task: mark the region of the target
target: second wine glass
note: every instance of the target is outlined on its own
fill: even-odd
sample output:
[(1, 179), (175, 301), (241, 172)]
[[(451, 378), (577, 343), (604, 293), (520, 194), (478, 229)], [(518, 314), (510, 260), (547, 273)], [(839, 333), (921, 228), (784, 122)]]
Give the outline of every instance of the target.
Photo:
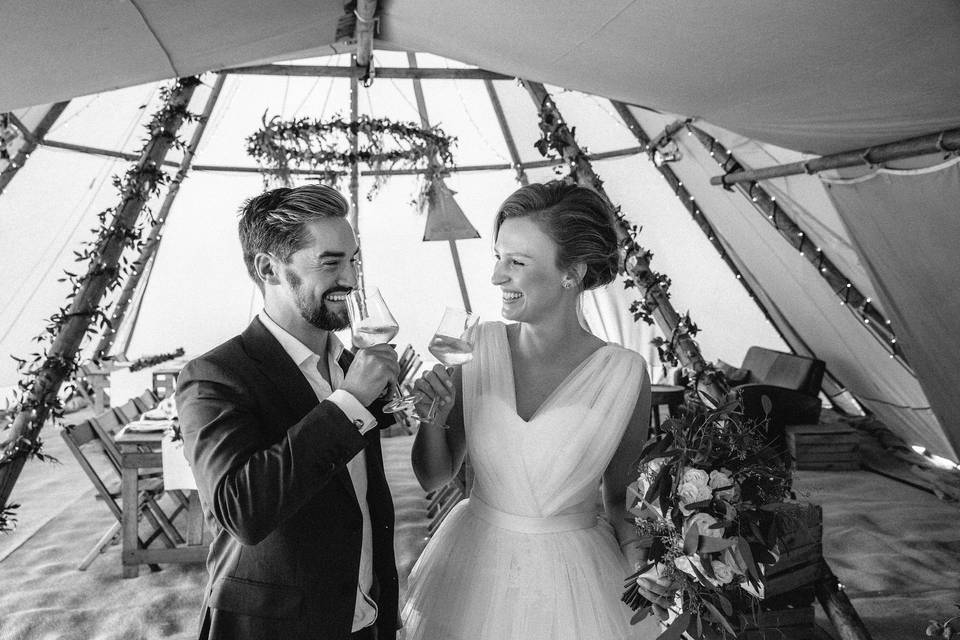
[[(476, 314), (460, 309), (448, 307), (444, 311), (440, 324), (428, 346), (429, 352), (445, 366), (448, 374), (452, 373), (453, 367), (462, 365), (472, 360), (476, 334), (476, 329), (479, 318)], [(431, 422), (435, 421), (439, 398), (435, 396), (425, 416), (416, 415), (412, 416), (422, 422)]]
[[(389, 343), (398, 333), (399, 326), (386, 304), (378, 288), (372, 287), (366, 292), (354, 289), (347, 298), (347, 308), (350, 319), (353, 346), (357, 349), (369, 348), (376, 345)], [(385, 413), (396, 413), (410, 408), (420, 398), (416, 396), (402, 396), (398, 383), (394, 382), (390, 386), (392, 394), (390, 401), (382, 408)]]

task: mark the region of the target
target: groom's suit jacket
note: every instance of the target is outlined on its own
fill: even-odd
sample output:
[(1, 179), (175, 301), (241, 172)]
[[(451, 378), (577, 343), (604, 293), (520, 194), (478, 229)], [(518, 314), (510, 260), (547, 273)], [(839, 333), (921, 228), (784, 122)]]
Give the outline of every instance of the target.
[[(362, 538), (362, 516), (346, 464), (364, 448), (366, 452), (374, 582), (371, 594), (378, 606), (377, 629), (379, 640), (394, 639), (398, 616), (398, 580), (393, 548), (394, 510), (384, 473), (378, 429), (363, 435), (334, 402), (319, 401), (302, 372), (258, 318), (243, 333), (189, 363), (180, 374), (176, 397), (187, 457), (195, 475), (206, 521), (213, 534), (207, 564), (209, 580), (204, 593), (200, 624), (200, 639), (339, 640), (350, 636), (356, 597)], [(381, 426), (392, 423), (377, 405), (369, 408)], [(345, 351), (340, 363), (345, 371), (353, 357)]]

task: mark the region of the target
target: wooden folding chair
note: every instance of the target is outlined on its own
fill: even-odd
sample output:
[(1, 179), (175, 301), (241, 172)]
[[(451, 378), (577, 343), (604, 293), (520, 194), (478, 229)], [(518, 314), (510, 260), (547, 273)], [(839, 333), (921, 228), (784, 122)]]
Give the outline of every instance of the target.
[(142, 414), (156, 407), (159, 403), (159, 398), (152, 390), (146, 389), (141, 395), (132, 399), (132, 401), (138, 409), (140, 414)]
[[(121, 453), (113, 438), (116, 436), (115, 425), (123, 425), (122, 415), (115, 409), (91, 419), (90, 424), (101, 440), (100, 444), (118, 471), (121, 467)], [(183, 542), (182, 538), (176, 531), (169, 522), (183, 509), (188, 507), (189, 501), (184, 492), (177, 490), (167, 492), (177, 501), (178, 507), (167, 517), (153, 499), (148, 505), (161, 527), (167, 532), (169, 536), (178, 542)], [(147, 485), (147, 491), (153, 494), (163, 493), (162, 476), (162, 471), (145, 470), (140, 473), (140, 479), (156, 480)]]
[(129, 423), (139, 419), (143, 412), (138, 406), (135, 399), (130, 399), (122, 405), (113, 409), (117, 416), (122, 420), (123, 424)]
[[(109, 435), (91, 419), (76, 425), (66, 427), (60, 431), (61, 436), (96, 489), (98, 497), (106, 504), (117, 520), (97, 542), (80, 563), (79, 570), (85, 570), (110, 544), (119, 539), (122, 508), (117, 494), (110, 491), (107, 484), (112, 476), (120, 477), (119, 452)], [(170, 522), (184, 507), (179, 503), (171, 514), (165, 513), (156, 500), (163, 493), (162, 482), (142, 490), (136, 506), (138, 517), (147, 521), (153, 529), (146, 539), (140, 538), (141, 545), (146, 547), (158, 539), (168, 548), (175, 547), (177, 539), (183, 541)], [(96, 464), (97, 453), (102, 454), (102, 462)], [(159, 571), (159, 566), (151, 565), (151, 569)]]

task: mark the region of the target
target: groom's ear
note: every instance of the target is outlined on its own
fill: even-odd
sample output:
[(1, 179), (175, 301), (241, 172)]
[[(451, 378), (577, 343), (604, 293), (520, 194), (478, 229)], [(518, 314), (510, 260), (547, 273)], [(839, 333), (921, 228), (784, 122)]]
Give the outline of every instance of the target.
[(258, 253), (254, 258), (254, 267), (258, 279), (266, 285), (276, 285), (280, 284), (280, 278), (275, 260), (272, 256), (266, 253)]

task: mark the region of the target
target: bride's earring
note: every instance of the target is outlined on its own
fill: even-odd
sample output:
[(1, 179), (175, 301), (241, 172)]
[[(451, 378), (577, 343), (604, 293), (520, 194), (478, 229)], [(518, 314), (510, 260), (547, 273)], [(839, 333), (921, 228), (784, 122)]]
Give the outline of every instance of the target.
[(569, 289), (574, 286), (572, 280), (566, 279), (565, 278), (562, 282), (562, 287), (565, 289)]

